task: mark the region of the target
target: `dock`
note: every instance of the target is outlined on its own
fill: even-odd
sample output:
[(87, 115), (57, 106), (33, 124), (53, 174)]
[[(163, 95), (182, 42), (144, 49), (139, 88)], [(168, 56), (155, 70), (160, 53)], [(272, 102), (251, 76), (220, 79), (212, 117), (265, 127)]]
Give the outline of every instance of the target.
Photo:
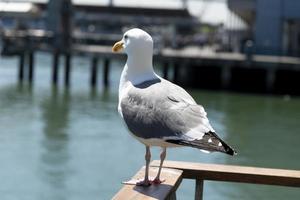
[[(0, 31), (2, 42), (1, 56), (17, 56), (19, 60), (18, 80), (22, 83), (28, 81), (31, 85), (34, 81), (35, 67), (35, 52), (42, 51), (49, 53), (52, 57), (52, 71), (51, 78), (53, 86), (59, 84), (59, 57), (64, 56), (64, 86), (69, 87), (72, 70), (71, 61), (73, 56), (82, 55), (90, 58), (90, 84), (92, 88), (96, 88), (98, 69), (98, 65), (104, 65), (102, 73), (104, 87), (109, 87), (110, 79), (110, 64), (112, 59), (120, 59), (125, 60), (126, 56), (122, 54), (116, 54), (111, 52), (112, 43), (122, 38), (121, 28), (130, 25), (141, 26), (145, 24), (150, 27), (160, 26), (162, 31), (160, 36), (165, 35), (162, 46), (158, 40), (154, 45), (155, 49), (154, 61), (162, 66), (163, 77), (184, 87), (242, 92), (288, 95), (300, 95), (300, 58), (294, 57), (254, 55), (250, 51), (246, 54), (231, 52), (216, 52), (210, 47), (187, 46), (181, 49), (176, 45), (177, 31), (188, 25), (189, 28), (199, 25), (199, 21), (190, 15), (184, 7), (179, 9), (145, 8), (135, 8), (107, 6), (75, 5), (69, 0), (60, 1), (56, 0), (50, 0), (49, 4), (41, 3), (35, 3), (31, 5), (34, 18), (38, 18), (46, 24), (47, 29), (30, 29), (22, 26), (23, 18), (31, 16), (30, 13), (23, 13), (24, 17), (15, 18), (20, 25), (14, 29)], [(115, 27), (110, 33), (106, 28), (99, 31), (89, 31), (88, 23), (93, 30), (98, 27)]]
[[(297, 85), (300, 85), (300, 58), (280, 56), (250, 55), (252, 56), (239, 53), (215, 52), (209, 49), (190, 47), (191, 48), (179, 49), (164, 48), (155, 52), (154, 57), (155, 62), (161, 63), (163, 73), (163, 77), (185, 87), (192, 87), (217, 90), (226, 90), (242, 92), (271, 93), (269, 94), (285, 94), (300, 95), (300, 89)], [(26, 80), (32, 83), (34, 79), (34, 58), (35, 52), (40, 51), (47, 52), (52, 55), (52, 83), (57, 86), (58, 80), (58, 74), (59, 56), (61, 55), (65, 57), (64, 83), (67, 88), (70, 84), (71, 62), (72, 56), (81, 55), (86, 56), (91, 58), (90, 83), (91, 87), (96, 87), (98, 66), (102, 60), (103, 69), (102, 73), (103, 77), (103, 85), (108, 88), (110, 81), (110, 66), (111, 60), (123, 60), (125, 63), (126, 55), (122, 53), (111, 53), (111, 46), (103, 45), (73, 43), (67, 52), (61, 52), (54, 48), (48, 44), (52, 39), (51, 32), (40, 30), (28, 30), (24, 31), (4, 32), (3, 37), (7, 45), (3, 50), (5, 55), (19, 56), (19, 69), (18, 78), (20, 82), (25, 81), (25, 74), (27, 74)], [(79, 34), (73, 38), (80, 41), (80, 37), (87, 37)], [(12, 40), (15, 45), (10, 46)]]
[[(118, 191), (112, 199), (117, 200), (125, 199), (132, 200), (176, 200), (176, 191), (180, 186), (183, 179), (191, 179), (195, 180), (195, 189), (194, 200), (203, 200), (204, 186), (206, 180), (215, 181), (221, 181), (241, 183), (260, 184), (277, 186), (296, 187), (300, 187), (300, 170), (295, 170), (277, 169), (253, 167), (240, 166), (213, 164), (191, 163), (187, 162), (169, 161), (165, 161), (162, 170), (162, 178), (167, 181), (159, 185), (153, 185), (149, 187), (144, 187), (129, 185), (125, 185)], [(153, 161), (150, 166), (150, 174), (157, 172), (159, 165), (159, 161)], [(143, 178), (144, 167), (133, 178)]]

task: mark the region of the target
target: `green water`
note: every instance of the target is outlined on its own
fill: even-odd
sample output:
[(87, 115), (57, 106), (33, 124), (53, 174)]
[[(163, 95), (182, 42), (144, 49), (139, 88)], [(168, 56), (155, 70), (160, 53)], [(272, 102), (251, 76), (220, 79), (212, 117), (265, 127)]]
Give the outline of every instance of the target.
[[(120, 63), (114, 62), (111, 73), (111, 86), (108, 91), (101, 88), (101, 77), (96, 91), (91, 91), (89, 85), (90, 59), (77, 57), (72, 59), (72, 82), (69, 91), (60, 85), (57, 89), (50, 86), (51, 60), (47, 54), (37, 54), (36, 61), (35, 81), (32, 87), (26, 84), (20, 85), (16, 82), (17, 66), (17, 60), (0, 58), (0, 194), (0, 200), (90, 200), (109, 199), (122, 187), (121, 181), (129, 179), (144, 163), (144, 147), (128, 134), (117, 113), (117, 93), (118, 81), (121, 71)], [(196, 162), (230, 164), (277, 168), (300, 169), (300, 161), (299, 157), (300, 149), (300, 99), (296, 98), (230, 94), (222, 92), (210, 92), (198, 90), (189, 90), (193, 97), (205, 107), (211, 122), (220, 135), (238, 151), (238, 156), (232, 157), (222, 154), (204, 154), (197, 150), (189, 148), (169, 149), (167, 159)], [(204, 199), (208, 200), (227, 199), (299, 199), (300, 190), (296, 188), (205, 181)], [(192, 199), (194, 192), (194, 181), (187, 180), (183, 182), (178, 192), (178, 199)], [(158, 149), (154, 149), (153, 154), (155, 159), (158, 159)]]

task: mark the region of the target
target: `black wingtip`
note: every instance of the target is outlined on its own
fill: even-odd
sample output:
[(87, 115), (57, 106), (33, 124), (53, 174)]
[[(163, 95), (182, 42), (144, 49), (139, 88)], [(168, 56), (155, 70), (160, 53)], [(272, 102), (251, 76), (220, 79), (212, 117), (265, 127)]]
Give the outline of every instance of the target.
[(226, 150), (226, 154), (233, 156), (237, 155), (237, 152), (233, 149), (231, 147), (224, 149)]
[(223, 141), (221, 140), (222, 145), (224, 148), (226, 154), (233, 156), (237, 155), (237, 153), (233, 148), (228, 145)]
[(215, 132), (209, 131), (211, 132), (206, 133), (218, 139), (221, 143), (223, 147), (223, 151), (222, 152), (227, 154), (233, 156), (237, 155), (237, 153), (233, 148), (228, 145), (220, 138), (219, 137)]

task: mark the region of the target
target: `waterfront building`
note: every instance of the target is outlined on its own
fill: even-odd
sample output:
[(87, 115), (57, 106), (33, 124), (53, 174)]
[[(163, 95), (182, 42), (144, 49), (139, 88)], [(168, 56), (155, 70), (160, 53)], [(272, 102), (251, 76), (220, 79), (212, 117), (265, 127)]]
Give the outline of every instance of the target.
[(253, 51), (258, 54), (282, 55), (299, 56), (300, 54), (300, 1), (294, 0), (228, 0), (228, 8), (244, 20), (248, 25), (248, 32), (249, 37), (240, 42), (242, 46), (244, 45), (246, 40), (250, 39), (254, 41)]

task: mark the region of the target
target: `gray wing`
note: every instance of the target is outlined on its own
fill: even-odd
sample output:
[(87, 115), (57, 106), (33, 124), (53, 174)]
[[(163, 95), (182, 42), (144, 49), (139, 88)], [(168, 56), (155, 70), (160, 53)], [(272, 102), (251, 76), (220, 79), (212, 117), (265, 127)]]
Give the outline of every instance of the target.
[(213, 131), (212, 127), (210, 125), (203, 107), (196, 104), (192, 97), (183, 89), (165, 80), (161, 80), (160, 82), (152, 83), (148, 85), (144, 83), (141, 87), (137, 86), (129, 90), (127, 95), (121, 100), (121, 107), (123, 118), (129, 129), (133, 134), (144, 139), (155, 138), (160, 138), (166, 140), (184, 140), (191, 141), (197, 139), (201, 139), (206, 132)]

